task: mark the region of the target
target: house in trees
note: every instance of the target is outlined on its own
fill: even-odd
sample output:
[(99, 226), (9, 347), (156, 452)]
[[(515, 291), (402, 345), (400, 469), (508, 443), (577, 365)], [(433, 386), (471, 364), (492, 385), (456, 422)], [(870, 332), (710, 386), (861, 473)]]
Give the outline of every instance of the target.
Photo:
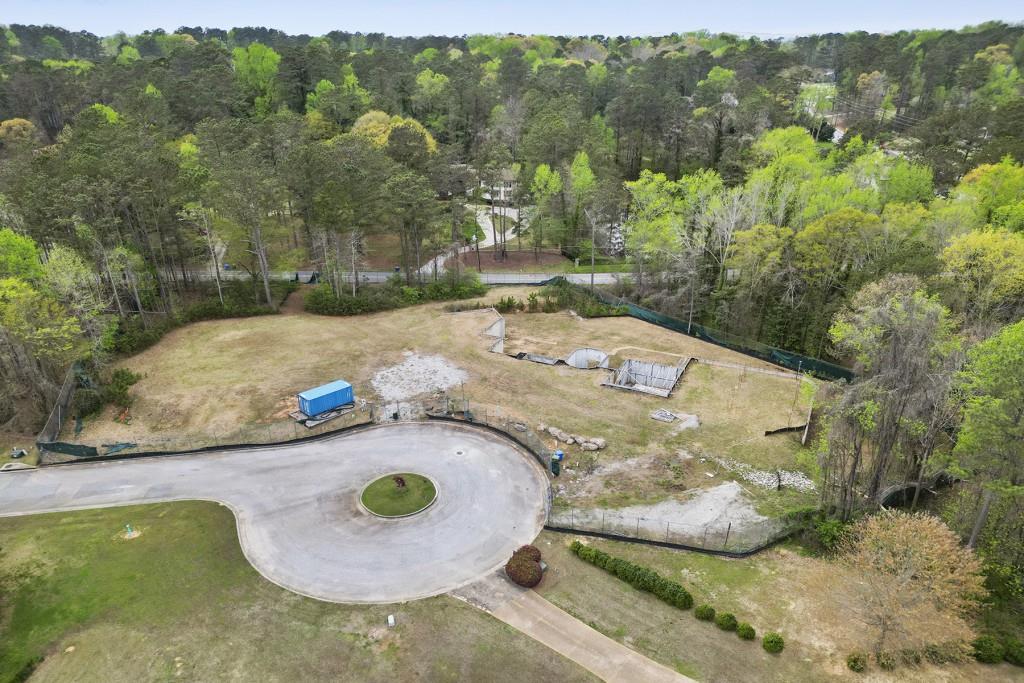
[(484, 179), (480, 179), (480, 187), (482, 191), (482, 197), (487, 201), (492, 203), (496, 202), (503, 205), (510, 205), (513, 201), (517, 186), (516, 176), (511, 169), (501, 169), (492, 185)]

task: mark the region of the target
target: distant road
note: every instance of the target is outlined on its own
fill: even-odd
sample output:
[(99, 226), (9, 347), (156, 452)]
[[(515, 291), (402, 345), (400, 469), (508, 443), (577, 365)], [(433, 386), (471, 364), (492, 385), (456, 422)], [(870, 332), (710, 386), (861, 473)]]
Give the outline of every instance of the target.
[[(585, 285), (590, 283), (590, 273), (575, 273), (569, 274), (557, 273), (503, 272), (478, 273), (482, 283), (493, 285), (524, 285), (539, 284), (556, 277), (561, 276), (572, 282)], [(396, 271), (361, 271), (358, 275), (360, 283), (382, 283), (394, 275)], [(314, 271), (272, 271), (271, 278), (277, 280), (292, 280), (298, 275), (300, 282), (308, 282)], [(595, 284), (604, 285), (614, 284), (627, 274), (621, 273), (595, 273), (594, 278)], [(249, 274), (245, 271), (237, 270), (221, 271), (221, 280), (249, 279)], [(195, 278), (201, 280), (213, 280), (213, 274), (208, 270), (193, 270), (190, 274)], [(342, 275), (345, 282), (351, 282), (353, 274), (347, 272)], [(432, 278), (423, 273), (423, 282), (430, 282)]]

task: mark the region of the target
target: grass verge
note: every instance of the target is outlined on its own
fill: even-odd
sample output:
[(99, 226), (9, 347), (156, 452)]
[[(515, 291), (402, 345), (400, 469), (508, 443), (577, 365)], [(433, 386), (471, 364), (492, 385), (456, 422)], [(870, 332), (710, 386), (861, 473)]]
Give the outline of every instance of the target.
[[(12, 680), (37, 661), (33, 682), (99, 680), (113, 683), (162, 680), (359, 681), (427, 680), (436, 681), (481, 680), (515, 681), (534, 680), (594, 681), (593, 677), (563, 657), (478, 610), (452, 598), (440, 597), (398, 605), (352, 606), (320, 602), (285, 591), (262, 578), (243, 558), (232, 515), (227, 509), (213, 503), (190, 502), (59, 513), (4, 519), (0, 534), (0, 681)], [(119, 535), (128, 522), (142, 534), (128, 541)], [(395, 614), (397, 628), (386, 628), (387, 615)]]

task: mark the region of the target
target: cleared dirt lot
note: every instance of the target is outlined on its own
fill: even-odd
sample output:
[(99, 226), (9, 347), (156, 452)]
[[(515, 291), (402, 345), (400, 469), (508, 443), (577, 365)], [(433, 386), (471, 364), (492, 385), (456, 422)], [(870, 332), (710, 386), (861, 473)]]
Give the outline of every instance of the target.
[[(298, 434), (288, 417), (296, 392), (339, 377), (351, 381), (358, 397), (377, 400), (370, 381), (378, 370), (403, 363), (409, 352), (439, 355), (466, 372), (465, 396), (481, 410), (500, 411), (535, 426), (542, 422), (575, 433), (608, 439), (608, 448), (598, 453), (593, 465), (638, 459), (643, 467), (623, 467), (612, 477), (602, 477), (576, 447), (567, 448), (569, 470), (562, 480), (584, 494), (572, 504), (626, 505), (660, 500), (678, 490), (720, 483), (724, 474), (706, 477), (709, 468), (698, 464), (702, 451), (758, 465), (795, 467), (799, 444), (793, 436), (764, 437), (763, 431), (802, 421), (807, 409), (792, 379), (697, 364), (690, 367), (669, 400), (599, 386), (606, 373), (540, 365), (488, 352), (492, 340), (480, 333), (495, 317), (488, 310), (446, 314), (438, 303), (359, 317), (326, 317), (301, 314), (198, 323), (174, 331), (154, 347), (119, 363), (144, 375), (133, 389), (132, 424), (116, 424), (110, 411), (87, 421), (78, 441), (93, 444), (127, 441), (169, 448), (223, 441), (242, 428), (257, 441)], [(769, 364), (629, 318), (582, 319), (565, 312), (507, 315), (508, 347), (562, 357), (578, 346), (592, 346), (615, 354), (615, 358), (634, 357), (674, 363), (681, 355), (775, 369)], [(648, 417), (658, 407), (699, 416), (701, 428), (682, 431)], [(489, 302), (510, 294), (524, 300), (533, 288), (495, 288), (484, 299)], [(699, 457), (682, 459), (679, 449)]]

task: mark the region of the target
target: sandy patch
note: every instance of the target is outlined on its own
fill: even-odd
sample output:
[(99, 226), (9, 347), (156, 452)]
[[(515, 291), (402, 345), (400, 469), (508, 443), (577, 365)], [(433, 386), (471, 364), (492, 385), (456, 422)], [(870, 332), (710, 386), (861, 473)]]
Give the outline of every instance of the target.
[(400, 364), (385, 368), (375, 373), (371, 381), (372, 386), (380, 398), (385, 401), (398, 401), (433, 392), (451, 389), (468, 379), (468, 374), (460, 368), (453, 365), (441, 355), (422, 355), (406, 352), (407, 356), (406, 360)]
[(636, 505), (615, 509), (574, 509), (553, 512), (554, 525), (567, 523), (575, 528), (597, 530), (607, 533), (711, 547), (723, 547), (731, 541), (734, 548), (763, 538), (772, 522), (757, 512), (737, 482), (728, 482), (712, 488), (688, 492), (682, 500), (671, 499), (648, 505)]
[(616, 511), (622, 515), (682, 524), (690, 526), (700, 526), (748, 523), (760, 523), (768, 518), (758, 514), (738, 482), (727, 482), (709, 489), (702, 489), (691, 493), (685, 501), (667, 500), (651, 505), (639, 505), (622, 508)]

